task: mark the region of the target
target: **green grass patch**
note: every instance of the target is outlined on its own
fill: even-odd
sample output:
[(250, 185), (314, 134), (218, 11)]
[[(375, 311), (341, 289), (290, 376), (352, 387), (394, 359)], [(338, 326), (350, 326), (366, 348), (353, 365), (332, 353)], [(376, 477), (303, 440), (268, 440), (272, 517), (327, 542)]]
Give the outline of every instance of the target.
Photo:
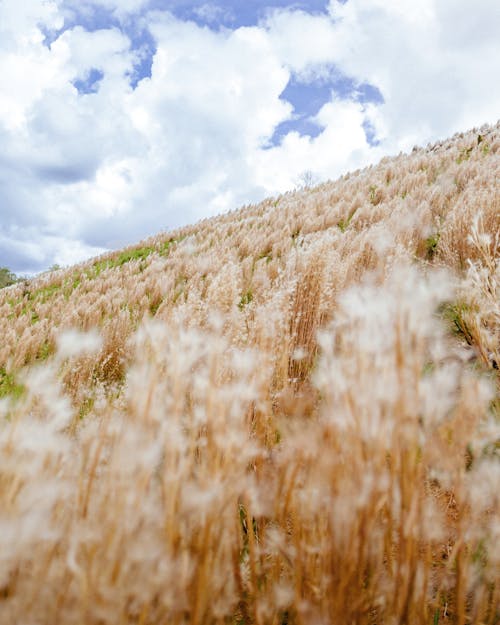
[(94, 406), (95, 402), (95, 398), (92, 396), (85, 398), (79, 407), (78, 414), (79, 420), (83, 420), (92, 410)]
[(179, 238), (181, 239), (172, 239), (174, 238), (169, 239), (161, 244), (159, 249), (158, 252), (160, 256), (166, 256), (170, 253), (170, 249), (172, 245), (179, 241), (183, 239), (184, 237)]
[(117, 258), (115, 262), (115, 266), (122, 266), (127, 263), (133, 261), (140, 261), (144, 260), (149, 256), (157, 250), (152, 247), (143, 247), (138, 249), (128, 250), (120, 253)]
[(96, 261), (84, 271), (76, 272), (63, 282), (57, 281), (32, 291), (27, 288), (22, 299), (17, 300), (10, 298), (8, 302), (12, 309), (24, 300), (25, 303), (20, 314), (31, 316), (31, 323), (36, 323), (39, 319), (38, 313), (33, 310), (33, 305), (46, 303), (59, 293), (63, 292), (65, 299), (69, 299), (73, 291), (81, 285), (83, 275), (91, 280), (96, 278), (107, 269), (120, 267), (132, 261), (140, 261), (143, 270), (142, 261), (146, 260), (151, 254), (156, 253), (163, 257), (168, 256), (171, 250), (172, 245), (182, 240), (184, 236), (178, 239), (170, 238), (156, 247), (148, 246), (126, 250), (119, 253), (114, 257)]
[(252, 302), (253, 298), (253, 294), (251, 290), (248, 290), (244, 293), (243, 293), (238, 304), (238, 308), (241, 310), (250, 303)]
[(92, 279), (97, 278), (104, 270), (120, 267), (132, 261), (145, 261), (151, 254), (156, 253), (161, 257), (169, 256), (171, 246), (175, 243), (181, 241), (184, 237), (177, 239), (171, 238), (162, 243), (159, 247), (147, 246), (126, 250), (121, 252), (114, 257), (97, 261), (86, 272), (87, 278)]
[(440, 232), (432, 233), (425, 241), (426, 251), (426, 256), (427, 260), (432, 260), (436, 253), (441, 235)]
[(458, 157), (456, 161), (458, 165), (459, 164), (463, 163), (465, 161), (469, 160), (470, 157), (474, 148), (474, 146), (470, 146), (472, 147), (465, 148), (461, 150)]
[(57, 282), (40, 288), (33, 292), (30, 299), (45, 303), (50, 299), (62, 288), (62, 284), (59, 282)]
[(490, 151), (490, 147), (488, 143), (484, 140), (484, 137), (480, 134), (478, 134), (477, 138), (477, 142), (478, 146), (482, 143), (481, 151), (483, 155), (487, 155)]
[(338, 227), (343, 234), (347, 229), (351, 222), (353, 217), (358, 209), (355, 208), (350, 211), (346, 219), (341, 219), (337, 224)]
[(162, 298), (159, 298), (152, 300), (150, 298), (149, 311), (152, 316), (155, 316), (163, 301), (163, 299)]
[(47, 360), (54, 350), (53, 344), (48, 340), (44, 340), (39, 347), (38, 352), (37, 350), (36, 360), (42, 361)]
[(0, 368), (0, 398), (10, 397), (16, 400), (20, 398), (25, 392), (25, 387), (17, 382), (15, 376), (11, 373), (6, 372), (5, 368)]
[(471, 346), (473, 342), (472, 335), (469, 329), (465, 317), (471, 311), (471, 307), (464, 302), (456, 302), (454, 303), (447, 303), (441, 306), (438, 311), (442, 317), (447, 323), (451, 332), (460, 338), (465, 340)]

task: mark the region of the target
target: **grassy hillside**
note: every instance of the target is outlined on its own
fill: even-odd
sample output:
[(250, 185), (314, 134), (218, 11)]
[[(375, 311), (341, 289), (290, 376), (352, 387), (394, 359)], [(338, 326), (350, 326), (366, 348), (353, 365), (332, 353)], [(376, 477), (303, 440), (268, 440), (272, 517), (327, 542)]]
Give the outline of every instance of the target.
[(139, 245), (0, 290), (0, 623), (256, 625), (500, 623), (500, 184), (500, 126), (462, 134), (311, 189), (298, 191), (144, 241)]

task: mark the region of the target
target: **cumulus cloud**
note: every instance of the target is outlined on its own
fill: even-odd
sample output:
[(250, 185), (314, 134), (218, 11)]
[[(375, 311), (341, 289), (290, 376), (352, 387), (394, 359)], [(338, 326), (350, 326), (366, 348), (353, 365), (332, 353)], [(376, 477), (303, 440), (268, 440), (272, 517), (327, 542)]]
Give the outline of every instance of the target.
[(273, 11), (264, 22), (276, 56), (289, 67), (291, 71), (307, 80), (319, 74), (324, 73), (335, 60), (334, 50), (336, 33), (331, 20), (324, 15), (319, 14), (313, 15), (301, 10), (290, 10)]
[(381, 114), (390, 145), (407, 148), (414, 143), (428, 140), (497, 119), (500, 99), (500, 85), (494, 77), (500, 74), (500, 46), (497, 28), (493, 25), (498, 23), (498, 4), (493, 0), (480, 0), (472, 5), (451, 0), (426, 0), (416, 3), (411, 0), (351, 0), (345, 4), (333, 0), (330, 4), (330, 13), (334, 21), (335, 43), (332, 49), (338, 67), (348, 74), (377, 86), (383, 95), (385, 102), (381, 107)]
[[(497, 121), (500, 89), (494, 79), (499, 74), (500, 45), (491, 17), (496, 9), (494, 0), (479, 0), (470, 10), (451, 0), (353, 0), (343, 3), (333, 0), (324, 13), (311, 13), (291, 7), (268, 11), (260, 22), (248, 28), (217, 28), (218, 20), (229, 19), (219, 11), (218, 2), (193, 5), (214, 28), (179, 19), (167, 10), (150, 10), (147, 0), (59, 0), (51, 2), (4, 0), (0, 5), (0, 143), (0, 263), (21, 272), (37, 271), (53, 263), (67, 264), (165, 229), (244, 204), (293, 187), (306, 169), (319, 178), (333, 177), (393, 152), (487, 121)], [(321, 81), (327, 84), (325, 102), (306, 120), (319, 130), (310, 137), (293, 128), (296, 111), (283, 93), (290, 79), (303, 86)], [(137, 75), (145, 53), (133, 34), (148, 33), (152, 71)], [(382, 97), (358, 97), (363, 84)], [(286, 121), (291, 127), (276, 140), (275, 130)], [(224, 4), (224, 11), (237, 13), (239, 6)]]

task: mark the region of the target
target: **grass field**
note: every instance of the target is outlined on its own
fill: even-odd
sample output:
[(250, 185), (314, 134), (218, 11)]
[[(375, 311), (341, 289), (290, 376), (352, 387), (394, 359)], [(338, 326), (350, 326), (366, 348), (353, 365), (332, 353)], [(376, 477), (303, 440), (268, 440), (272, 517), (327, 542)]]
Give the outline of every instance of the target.
[(26, 625), (184, 625), (379, 625), (500, 624), (500, 125), (467, 132), (310, 189), (304, 189), (158, 236), (130, 248), (0, 289), (0, 623)]

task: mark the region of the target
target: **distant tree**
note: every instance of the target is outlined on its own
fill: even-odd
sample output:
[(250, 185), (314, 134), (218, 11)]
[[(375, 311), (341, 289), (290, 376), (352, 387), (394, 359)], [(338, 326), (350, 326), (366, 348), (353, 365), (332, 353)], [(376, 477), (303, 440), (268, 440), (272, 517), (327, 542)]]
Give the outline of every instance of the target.
[(300, 190), (301, 189), (310, 189), (313, 187), (319, 185), (320, 179), (314, 172), (310, 170), (306, 170), (300, 175), (296, 184), (296, 189)]
[(0, 267), (0, 288), (4, 288), (13, 284), (17, 281), (16, 275), (9, 269), (5, 267)]

